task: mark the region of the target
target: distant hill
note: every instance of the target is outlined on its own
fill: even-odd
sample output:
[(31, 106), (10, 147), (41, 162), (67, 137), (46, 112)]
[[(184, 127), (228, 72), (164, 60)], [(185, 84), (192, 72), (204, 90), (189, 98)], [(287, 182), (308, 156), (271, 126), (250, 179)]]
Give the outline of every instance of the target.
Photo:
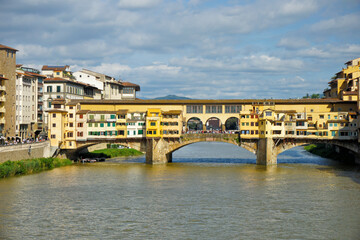
[(177, 100), (192, 99), (190, 98), (184, 97), (175, 95), (169, 95), (162, 97), (154, 98), (154, 100)]

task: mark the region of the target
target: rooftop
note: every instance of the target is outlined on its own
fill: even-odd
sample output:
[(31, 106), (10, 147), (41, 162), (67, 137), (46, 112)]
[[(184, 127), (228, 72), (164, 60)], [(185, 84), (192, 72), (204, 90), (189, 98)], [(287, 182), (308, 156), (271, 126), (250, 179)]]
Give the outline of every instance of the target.
[(71, 100), (72, 105), (78, 103), (85, 104), (112, 104), (127, 105), (131, 104), (138, 105), (159, 105), (157, 104), (166, 105), (185, 105), (208, 104), (218, 105), (223, 104), (251, 104), (257, 102), (264, 103), (264, 105), (271, 103), (278, 104), (323, 104), (344, 103), (348, 103), (349, 101), (345, 102), (336, 98), (327, 98), (325, 99), (237, 99), (215, 100), (205, 99), (197, 100), (191, 99), (193, 100), (143, 100), (139, 99), (135, 100), (108, 100), (86, 99), (77, 99)]
[(66, 71), (67, 67), (68, 69), (69, 67), (68, 65), (62, 66), (53, 66), (43, 65), (42, 70), (47, 70), (62, 71)]
[(5, 49), (14, 51), (18, 51), (18, 50), (4, 45), (0, 44), (0, 49)]

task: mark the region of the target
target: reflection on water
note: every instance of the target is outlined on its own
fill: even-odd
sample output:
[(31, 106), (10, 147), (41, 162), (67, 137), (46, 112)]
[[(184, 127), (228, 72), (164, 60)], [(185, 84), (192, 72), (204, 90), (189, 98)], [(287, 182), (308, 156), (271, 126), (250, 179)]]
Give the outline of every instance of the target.
[(88, 164), (65, 167), (37, 174), (0, 180), (0, 239), (358, 239), (360, 218), (360, 177), (358, 171), (306, 153), (300, 148), (286, 152), (279, 156), (280, 165), (269, 168), (255, 165), (255, 156), (249, 152), (228, 144), (206, 143), (190, 145), (174, 153), (172, 164), (151, 166), (144, 164), (144, 157), (133, 159), (115, 159), (104, 163)]

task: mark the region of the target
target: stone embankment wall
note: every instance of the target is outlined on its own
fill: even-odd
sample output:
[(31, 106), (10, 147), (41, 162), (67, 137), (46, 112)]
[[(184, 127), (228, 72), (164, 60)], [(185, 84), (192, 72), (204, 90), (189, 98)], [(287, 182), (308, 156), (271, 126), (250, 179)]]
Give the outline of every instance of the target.
[(2, 163), (9, 160), (14, 161), (16, 161), (26, 159), (38, 158), (47, 157), (51, 157), (55, 150), (55, 149), (51, 148), (50, 145), (50, 141), (47, 141), (43, 142), (27, 144), (21, 144), (6, 146), (0, 146), (0, 163)]

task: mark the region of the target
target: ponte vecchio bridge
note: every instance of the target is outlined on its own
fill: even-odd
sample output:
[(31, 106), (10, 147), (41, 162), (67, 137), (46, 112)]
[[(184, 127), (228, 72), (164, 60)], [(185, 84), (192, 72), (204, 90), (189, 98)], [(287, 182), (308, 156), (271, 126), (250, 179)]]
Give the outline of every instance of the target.
[(166, 163), (172, 161), (172, 153), (180, 148), (193, 143), (207, 141), (214, 141), (230, 143), (246, 149), (256, 154), (257, 164), (268, 165), (277, 163), (277, 155), (293, 147), (313, 143), (322, 143), (335, 145), (350, 150), (356, 155), (360, 154), (359, 143), (359, 122), (357, 101), (343, 101), (336, 99), (305, 99), (293, 100), (135, 100), (131, 101), (97, 100), (73, 100), (49, 111), (49, 134), (52, 146), (59, 147), (63, 153), (74, 156), (83, 148), (99, 143), (118, 143), (145, 152), (147, 163)]

